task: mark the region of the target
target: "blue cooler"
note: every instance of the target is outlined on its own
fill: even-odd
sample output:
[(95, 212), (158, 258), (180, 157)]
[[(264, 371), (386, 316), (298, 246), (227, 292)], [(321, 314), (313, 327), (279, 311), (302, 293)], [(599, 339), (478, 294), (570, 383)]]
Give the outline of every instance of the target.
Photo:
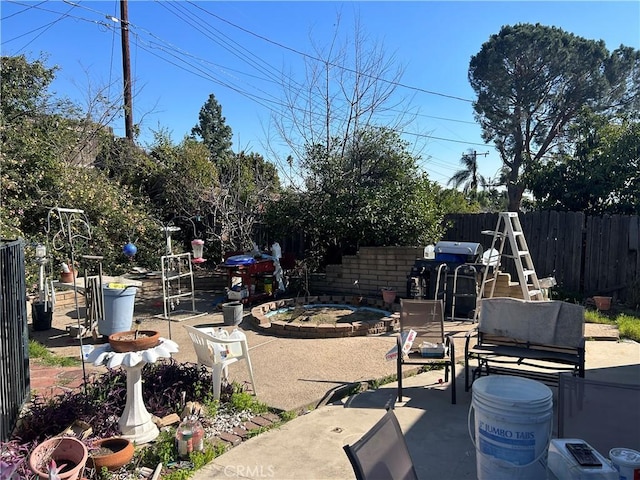
[(459, 264), (470, 263), (472, 264), (479, 263), (483, 254), (483, 248), (481, 244), (473, 242), (442, 241), (435, 244), (435, 260), (441, 262), (449, 262)]

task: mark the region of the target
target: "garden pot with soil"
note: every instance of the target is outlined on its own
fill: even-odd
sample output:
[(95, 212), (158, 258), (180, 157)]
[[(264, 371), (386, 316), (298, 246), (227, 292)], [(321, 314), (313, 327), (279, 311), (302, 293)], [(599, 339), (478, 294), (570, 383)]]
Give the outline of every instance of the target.
[(68, 272), (62, 271), (60, 273), (59, 281), (62, 283), (72, 283), (74, 282), (74, 278), (77, 278), (78, 272), (75, 268), (74, 270), (69, 270)]
[(34, 448), (29, 457), (29, 466), (33, 473), (42, 479), (50, 479), (50, 473), (51, 461), (54, 460), (58, 469), (57, 478), (64, 480), (76, 480), (81, 478), (88, 458), (88, 451), (84, 443), (75, 437), (54, 437), (41, 443)]
[(397, 295), (395, 290), (391, 288), (383, 288), (382, 291), (383, 300), (385, 303), (392, 304), (395, 300)]
[(596, 307), (598, 311), (606, 311), (610, 310), (612, 297), (600, 296), (594, 296), (593, 299), (595, 303)]
[(108, 337), (111, 347), (115, 352), (122, 353), (145, 350), (157, 346), (160, 342), (160, 333), (157, 331), (142, 330), (136, 331), (134, 330), (114, 333)]
[(105, 466), (109, 470), (114, 470), (123, 466), (129, 463), (133, 457), (135, 450), (133, 443), (128, 439), (117, 437), (111, 437), (98, 440), (94, 442), (93, 447), (90, 452), (89, 460), (89, 464), (98, 471)]

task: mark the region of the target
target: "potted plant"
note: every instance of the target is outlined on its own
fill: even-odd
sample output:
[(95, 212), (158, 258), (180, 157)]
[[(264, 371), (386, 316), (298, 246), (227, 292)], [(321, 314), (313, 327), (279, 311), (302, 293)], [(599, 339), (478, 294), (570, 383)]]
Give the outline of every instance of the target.
[(595, 303), (596, 307), (598, 311), (607, 311), (610, 309), (611, 305), (612, 297), (602, 296), (594, 296), (593, 299)]
[(395, 301), (397, 293), (396, 292), (394, 288), (390, 287), (386, 286), (388, 287), (384, 287), (380, 290), (382, 291), (383, 301), (386, 303), (391, 304)]
[(77, 278), (77, 270), (73, 266), (69, 266), (68, 264), (63, 262), (61, 266), (60, 277), (60, 283), (73, 283), (76, 276)]
[(108, 437), (110, 438), (99, 439), (90, 443), (89, 454), (89, 464), (98, 471), (105, 466), (109, 470), (114, 470), (128, 464), (132, 459), (135, 452), (135, 448), (132, 442), (126, 438), (118, 437)]
[(120, 332), (112, 334), (108, 338), (111, 347), (115, 352), (122, 353), (145, 350), (157, 346), (160, 342), (160, 334), (158, 331), (146, 330), (140, 330), (136, 329), (137, 330)]
[(35, 447), (29, 457), (29, 466), (33, 473), (42, 479), (75, 480), (80, 479), (88, 458), (88, 451), (84, 443), (80, 440), (74, 437), (56, 437), (46, 440)]

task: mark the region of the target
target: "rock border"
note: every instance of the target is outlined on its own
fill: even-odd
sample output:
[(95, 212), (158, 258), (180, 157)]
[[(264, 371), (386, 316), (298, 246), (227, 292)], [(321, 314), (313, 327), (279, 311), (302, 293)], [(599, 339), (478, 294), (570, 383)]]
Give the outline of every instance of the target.
[(266, 314), (279, 309), (301, 305), (330, 304), (369, 307), (389, 310), (389, 304), (385, 304), (382, 299), (372, 299), (364, 297), (358, 297), (339, 295), (322, 295), (305, 298), (290, 298), (273, 300), (251, 308), (251, 323), (259, 331), (281, 337), (296, 338), (338, 338), (360, 336), (375, 335), (394, 332), (397, 328), (399, 321), (399, 303), (391, 304), (392, 315), (382, 317), (378, 320), (345, 323), (312, 325), (296, 322), (270, 321)]

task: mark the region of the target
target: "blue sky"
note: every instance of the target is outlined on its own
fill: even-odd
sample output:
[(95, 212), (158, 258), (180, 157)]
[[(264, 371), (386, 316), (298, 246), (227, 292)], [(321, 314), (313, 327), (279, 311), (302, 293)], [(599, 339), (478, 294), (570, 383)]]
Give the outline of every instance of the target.
[[(609, 51), (623, 44), (640, 49), (640, 2), (573, 1), (419, 2), (226, 2), (200, 1), (158, 2), (129, 0), (131, 66), (134, 85), (134, 122), (141, 125), (140, 144), (145, 145), (152, 140), (152, 130), (167, 128), (178, 143), (198, 121), (198, 113), (211, 92), (215, 95), (234, 134), (234, 149), (258, 152), (271, 161), (265, 146), (272, 114), (284, 98), (283, 87), (272, 80), (284, 73), (299, 82), (304, 82), (304, 55), (316, 55), (313, 47), (327, 48), (337, 27), (339, 40), (353, 36), (355, 17), (359, 18), (362, 31), (371, 42), (379, 42), (405, 71), (396, 92), (417, 115), (404, 136), (421, 156), (420, 164), (434, 180), (444, 185), (459, 168), (460, 155), (471, 148), (488, 155), (480, 157), (481, 174), (493, 177), (501, 164), (493, 146), (483, 144), (480, 131), (473, 118), (471, 102), (475, 97), (467, 79), (469, 60), (502, 25), (521, 23), (539, 23), (556, 26), (587, 39), (604, 40)], [(88, 93), (110, 85), (104, 92), (113, 97), (121, 93), (122, 69), (119, 24), (106, 17), (120, 18), (118, 1), (45, 1), (3, 0), (1, 6), (2, 55), (24, 54), (32, 60), (44, 54), (48, 65), (60, 67), (52, 90), (86, 105)], [(124, 121), (120, 116), (111, 123), (116, 134), (124, 136)]]

